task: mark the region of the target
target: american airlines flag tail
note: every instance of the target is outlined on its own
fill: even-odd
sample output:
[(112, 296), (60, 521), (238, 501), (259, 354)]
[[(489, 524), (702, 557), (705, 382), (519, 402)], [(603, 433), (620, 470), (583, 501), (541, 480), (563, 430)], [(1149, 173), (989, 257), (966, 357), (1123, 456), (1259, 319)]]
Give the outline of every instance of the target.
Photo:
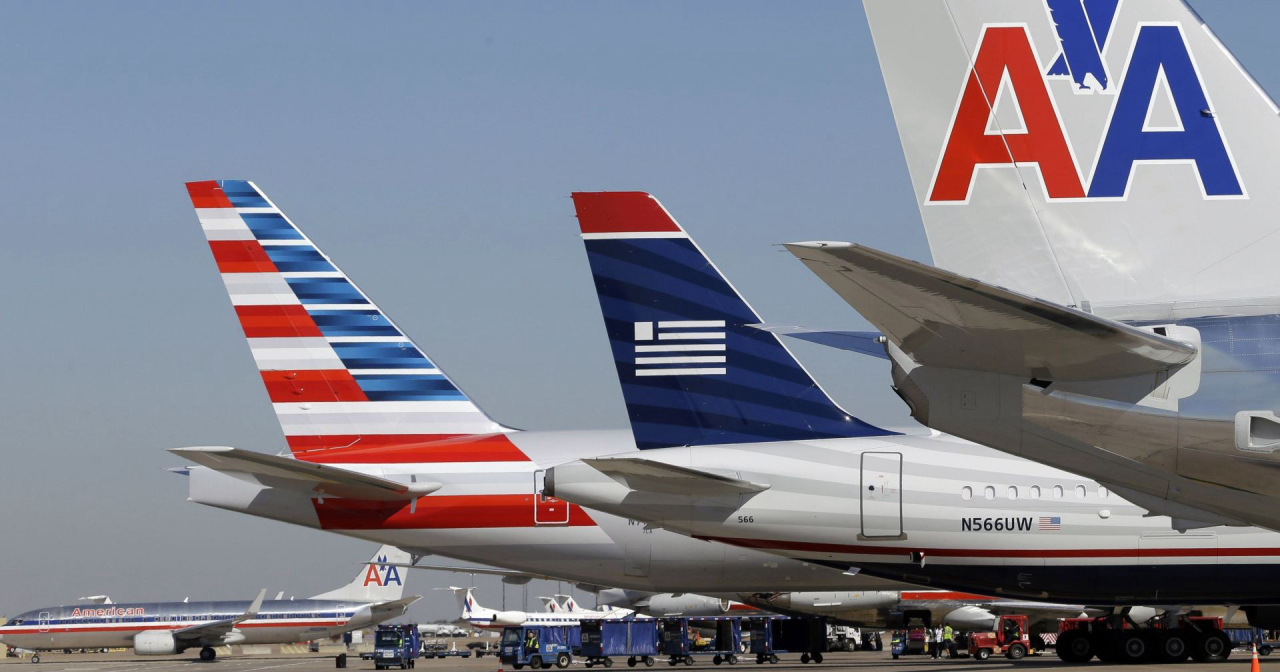
[(752, 327), (762, 321), (656, 199), (643, 192), (576, 193), (572, 194), (637, 446), (643, 449), (678, 446), (881, 435), (890, 434), (850, 416), (827, 396), (774, 335)]
[(291, 450), (300, 458), (330, 457), (388, 445), (402, 446), (449, 437), (503, 432), (503, 427), (489, 418), (336, 266), (252, 183), (240, 179), (187, 183), (187, 188), (214, 257)]

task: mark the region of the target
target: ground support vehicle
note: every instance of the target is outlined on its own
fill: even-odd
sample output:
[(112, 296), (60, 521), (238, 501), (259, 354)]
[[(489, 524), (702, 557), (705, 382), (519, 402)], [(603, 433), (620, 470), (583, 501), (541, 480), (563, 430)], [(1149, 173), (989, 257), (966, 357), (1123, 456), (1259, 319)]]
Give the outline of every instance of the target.
[(1233, 647), (1232, 639), (1223, 630), (1222, 618), (1165, 614), (1140, 624), (1122, 614), (1105, 617), (1062, 619), (1056, 645), (1057, 654), (1065, 662), (1084, 663), (1096, 656), (1104, 662), (1145, 663), (1149, 662), (1176, 663), (1191, 658), (1200, 663), (1225, 661)]
[(780, 617), (751, 617), (749, 621), (750, 643), (750, 652), (756, 654), (756, 664), (770, 663), (775, 665), (779, 660), (778, 653), (800, 652), (802, 663), (814, 662), (821, 663), (826, 649), (826, 624), (824, 619)]
[(572, 661), (574, 640), (580, 640), (580, 626), (553, 626), (525, 625), (506, 627), (502, 635), (500, 659), (504, 665), (509, 665), (518, 670), (527, 665), (533, 669), (540, 669), (554, 665), (562, 669), (568, 667)]
[(1270, 655), (1274, 649), (1273, 643), (1266, 641), (1266, 631), (1259, 628), (1228, 628), (1224, 631), (1232, 641), (1233, 647), (1251, 653), (1255, 644), (1259, 655), (1264, 656)]
[(659, 652), (659, 624), (655, 619), (623, 619), (585, 620), (581, 622), (581, 640), (580, 655), (586, 659), (586, 667), (597, 665), (611, 667), (614, 663), (613, 657), (626, 657), (628, 666), (634, 667), (639, 663), (652, 667)]
[(976, 660), (985, 661), (993, 655), (1003, 655), (1011, 660), (1019, 660), (1036, 651), (1030, 636), (1029, 621), (1027, 615), (1004, 615), (999, 618), (994, 632), (979, 632), (970, 634), (968, 649), (970, 655)]
[(827, 652), (838, 651), (851, 652), (859, 650), (859, 642), (863, 636), (859, 629), (854, 627), (829, 624), (827, 630)]
[(366, 654), (362, 654), (362, 658), (374, 660), (376, 670), (382, 670), (397, 666), (401, 669), (409, 669), (414, 667), (416, 658), (420, 655), (422, 644), (417, 626), (413, 624), (403, 624), (397, 625), (383, 624), (376, 627), (373, 652)]

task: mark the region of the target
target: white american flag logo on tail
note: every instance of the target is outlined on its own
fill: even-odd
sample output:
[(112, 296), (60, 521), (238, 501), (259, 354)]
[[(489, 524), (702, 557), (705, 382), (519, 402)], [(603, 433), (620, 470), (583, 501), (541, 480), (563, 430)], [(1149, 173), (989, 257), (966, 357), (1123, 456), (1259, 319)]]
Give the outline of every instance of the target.
[(1057, 531), (1061, 530), (1061, 518), (1056, 516), (1052, 517), (1039, 517), (1039, 531)]
[(634, 322), (634, 328), (636, 376), (701, 375), (725, 375), (726, 371), (725, 320), (704, 320), (700, 321), (678, 321)]

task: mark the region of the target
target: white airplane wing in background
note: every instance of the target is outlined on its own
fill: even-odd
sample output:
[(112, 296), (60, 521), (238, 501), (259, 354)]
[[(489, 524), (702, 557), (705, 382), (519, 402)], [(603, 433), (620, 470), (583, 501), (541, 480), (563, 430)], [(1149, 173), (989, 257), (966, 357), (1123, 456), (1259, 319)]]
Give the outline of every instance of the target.
[(324, 496), (383, 501), (412, 501), (441, 488), (441, 483), (400, 482), (322, 464), (228, 447), (191, 447), (169, 450), (174, 454), (217, 471), (247, 474), (264, 485), (302, 491), (318, 496)]
[(588, 592), (597, 593), (608, 588), (600, 585), (572, 581), (557, 576), (489, 567), (407, 564), (387, 563), (391, 566), (402, 568), (428, 570), (503, 577), (504, 582), (514, 584), (523, 584), (535, 579), (572, 583), (578, 588)]
[(785, 247), (917, 363), (955, 369), (985, 371), (1048, 380), (1086, 380), (1155, 373), (1187, 362), (1197, 353), (1194, 346), (1156, 333), (1042, 300), (873, 249), (849, 243), (795, 243)]

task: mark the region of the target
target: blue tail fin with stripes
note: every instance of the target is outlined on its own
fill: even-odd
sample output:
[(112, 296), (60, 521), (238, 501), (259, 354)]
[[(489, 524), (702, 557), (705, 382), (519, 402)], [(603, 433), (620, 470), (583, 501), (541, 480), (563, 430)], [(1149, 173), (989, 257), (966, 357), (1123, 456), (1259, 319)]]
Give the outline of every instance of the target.
[(835, 404), (773, 334), (749, 326), (762, 321), (655, 198), (643, 192), (573, 193), (575, 206), (637, 446), (642, 449), (667, 447), (865, 436), (891, 434), (852, 417)]

